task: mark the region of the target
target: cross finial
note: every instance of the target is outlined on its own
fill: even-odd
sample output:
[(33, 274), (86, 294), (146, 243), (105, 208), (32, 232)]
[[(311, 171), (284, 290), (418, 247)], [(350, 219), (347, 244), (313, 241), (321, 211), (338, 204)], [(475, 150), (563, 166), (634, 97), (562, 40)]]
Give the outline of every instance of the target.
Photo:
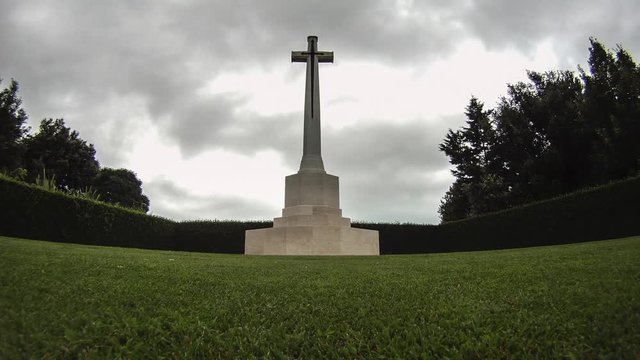
[(293, 62), (306, 62), (315, 58), (320, 62), (333, 62), (333, 52), (321, 51), (317, 51), (317, 45), (318, 37), (314, 35), (307, 36), (308, 46), (308, 51), (292, 51), (291, 57)]

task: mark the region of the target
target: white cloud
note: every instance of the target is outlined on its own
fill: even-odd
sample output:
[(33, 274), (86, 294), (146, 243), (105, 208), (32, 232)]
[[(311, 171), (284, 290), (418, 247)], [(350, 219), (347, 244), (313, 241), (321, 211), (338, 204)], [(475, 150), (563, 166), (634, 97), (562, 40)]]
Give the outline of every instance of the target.
[[(222, 150), (206, 151), (187, 159), (183, 158), (178, 146), (162, 139), (159, 132), (152, 127), (136, 143), (128, 157), (126, 168), (135, 169), (144, 184), (170, 183), (182, 191), (186, 197), (184, 205), (198, 203), (197, 198), (204, 202), (211, 201), (207, 208), (203, 205), (202, 212), (197, 214), (199, 219), (208, 218), (224, 219), (229, 215), (217, 202), (223, 199), (236, 197), (249, 203), (254, 202), (260, 211), (248, 210), (246, 215), (234, 214), (244, 219), (255, 218), (259, 219), (268, 218), (271, 214), (264, 213), (264, 209), (276, 210), (284, 198), (283, 179), (291, 170), (283, 166), (281, 156), (274, 151), (262, 151), (250, 156)], [(151, 211), (159, 215), (169, 212), (175, 217), (182, 220), (188, 219), (192, 211), (185, 208), (185, 214), (180, 214), (181, 200), (170, 194), (163, 193), (162, 188), (153, 185), (145, 188), (150, 198), (161, 200), (156, 202), (151, 201)]]
[(327, 170), (341, 177), (344, 214), (359, 220), (437, 222), (436, 206), (451, 182), (446, 157), (436, 149), (448, 129), (462, 125), (464, 109), (472, 93), (492, 108), (508, 84), (526, 79), (525, 69), (544, 71), (560, 67), (572, 70), (587, 57), (588, 36), (596, 36), (612, 47), (619, 42), (634, 55), (640, 53), (637, 15), (640, 2), (629, 0), (552, 1), (528, 2), (469, 0), (437, 1), (329, 1), (325, 0), (281, 1), (244, 0), (231, 2), (189, 1), (87, 2), (75, 0), (54, 3), (44, 0), (14, 2), (0, 0), (3, 10), (0, 14), (0, 77), (19, 80), (25, 107), (34, 126), (44, 117), (61, 117), (87, 141), (95, 144), (102, 166), (129, 168), (141, 176), (154, 213), (179, 219), (211, 218), (266, 219), (277, 216), (283, 204), (284, 176), (296, 171), (301, 156), (304, 65), (290, 63), (290, 51), (304, 49), (307, 34), (319, 35), (321, 50), (335, 50), (335, 63), (320, 65), (324, 157)]

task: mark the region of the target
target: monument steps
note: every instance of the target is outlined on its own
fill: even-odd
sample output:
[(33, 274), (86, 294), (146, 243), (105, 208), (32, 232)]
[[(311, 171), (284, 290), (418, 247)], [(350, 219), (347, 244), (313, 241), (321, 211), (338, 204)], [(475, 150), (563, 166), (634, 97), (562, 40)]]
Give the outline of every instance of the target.
[(274, 223), (273, 227), (294, 226), (319, 226), (323, 225), (328, 226), (333, 226), (350, 227), (351, 223), (350, 218), (327, 214), (321, 214), (319, 215), (295, 215), (284, 217), (274, 218)]

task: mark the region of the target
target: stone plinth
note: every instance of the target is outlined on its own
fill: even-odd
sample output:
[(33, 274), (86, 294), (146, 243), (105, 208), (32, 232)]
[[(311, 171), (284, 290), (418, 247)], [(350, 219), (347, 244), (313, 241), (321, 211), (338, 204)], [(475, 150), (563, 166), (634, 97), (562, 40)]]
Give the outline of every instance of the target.
[(301, 172), (285, 177), (285, 208), (301, 205), (320, 205), (338, 209), (340, 208), (339, 199), (339, 178), (333, 175), (327, 174), (323, 171), (318, 171), (314, 172)]
[(254, 255), (379, 255), (379, 240), (377, 231), (351, 228), (350, 219), (342, 216), (342, 212), (339, 206), (339, 184), (338, 177), (321, 172), (301, 172), (286, 177), (285, 202), (285, 207), (282, 211), (282, 217), (274, 218), (274, 228), (251, 230), (246, 231), (245, 238), (245, 254)]

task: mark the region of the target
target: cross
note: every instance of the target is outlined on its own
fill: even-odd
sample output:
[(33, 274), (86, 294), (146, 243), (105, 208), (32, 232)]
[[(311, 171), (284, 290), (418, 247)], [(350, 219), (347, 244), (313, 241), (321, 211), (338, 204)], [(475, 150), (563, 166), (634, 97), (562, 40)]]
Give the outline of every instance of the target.
[(324, 172), (324, 167), (321, 155), (320, 114), (319, 97), (319, 88), (318, 63), (333, 62), (333, 52), (321, 51), (317, 51), (317, 36), (307, 36), (308, 46), (307, 51), (292, 51), (291, 56), (291, 62), (303, 62), (307, 63), (306, 76), (304, 118), (303, 155), (300, 168), (301, 172)]
[(291, 62), (306, 62), (309, 69), (310, 67), (310, 78), (311, 84), (310, 88), (311, 92), (311, 117), (314, 117), (314, 94), (316, 78), (316, 66), (315, 59), (319, 63), (333, 62), (333, 52), (323, 51), (317, 51), (317, 36), (308, 36), (308, 51), (292, 51), (291, 56)]

